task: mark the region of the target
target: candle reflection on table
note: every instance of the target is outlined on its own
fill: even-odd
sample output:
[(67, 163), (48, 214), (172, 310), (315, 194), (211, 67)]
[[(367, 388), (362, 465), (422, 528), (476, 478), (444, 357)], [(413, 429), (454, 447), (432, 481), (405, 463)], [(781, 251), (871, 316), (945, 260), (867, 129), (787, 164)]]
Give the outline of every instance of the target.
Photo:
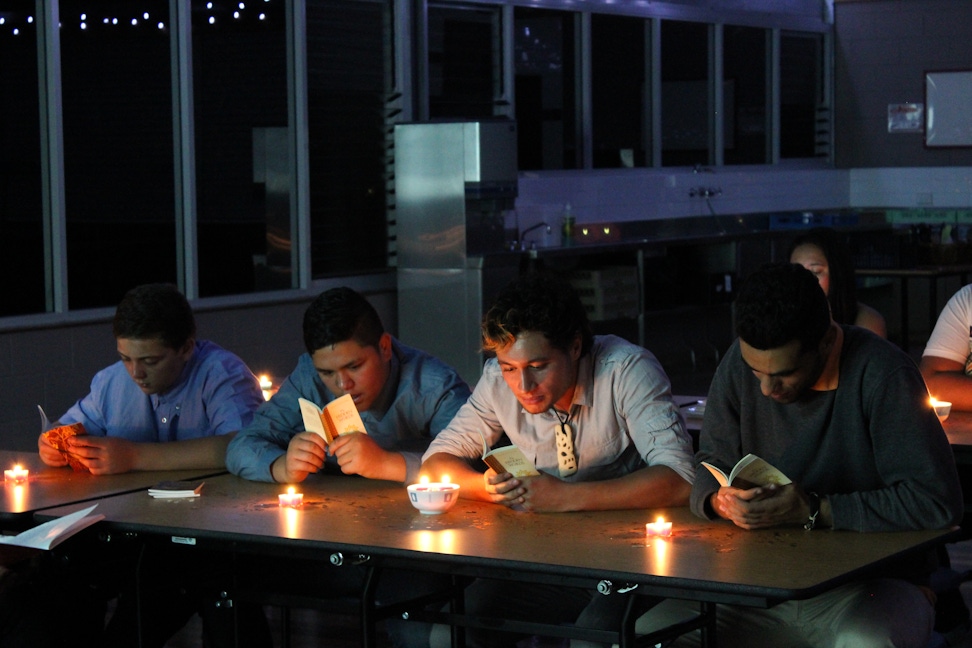
[(655, 541), (651, 543), (653, 558), (652, 569), (654, 574), (664, 576), (669, 574), (669, 561), (668, 557), (669, 547), (669, 538), (658, 536)]
[(300, 511), (293, 507), (287, 507), (283, 508), (284, 518), (284, 532), (286, 537), (291, 538), (296, 538), (300, 537), (301, 529), (301, 523), (303, 516)]
[(419, 531), (417, 535), (416, 549), (425, 552), (432, 552), (450, 554), (454, 553), (456, 538), (455, 532), (449, 528), (435, 531), (425, 530)]

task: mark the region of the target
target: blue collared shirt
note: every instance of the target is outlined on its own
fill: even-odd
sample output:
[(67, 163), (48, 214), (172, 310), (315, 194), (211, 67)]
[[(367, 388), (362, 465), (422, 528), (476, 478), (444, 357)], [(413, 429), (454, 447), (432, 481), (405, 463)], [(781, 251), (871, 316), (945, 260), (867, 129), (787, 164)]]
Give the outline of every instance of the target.
[(134, 442), (167, 442), (214, 436), (239, 431), (251, 421), (254, 412), (264, 401), (259, 382), (241, 359), (212, 342), (199, 340), (177, 383), (164, 394), (145, 395), (132, 379), (121, 361), (98, 372), (91, 382), (90, 393), (73, 405), (59, 420), (63, 424), (82, 422), (88, 434), (123, 438)]
[[(433, 437), (445, 428), (469, 396), (469, 388), (453, 369), (430, 355), (404, 345), (393, 339), (392, 367), (382, 392), (369, 410), (360, 413), (368, 434), (382, 449), (400, 452), (405, 459), (407, 468), (406, 484), (417, 480), (422, 454)], [(297, 366), (282, 384), (278, 392), (256, 414), (252, 423), (232, 440), (227, 451), (227, 467), (233, 473), (250, 480), (272, 482), (271, 465), (279, 457), (285, 454), (291, 438), (305, 429), (297, 399), (302, 397), (322, 406), (336, 398), (321, 380), (309, 354), (305, 353), (299, 358)], [(328, 456), (327, 462), (337, 467), (336, 457)]]

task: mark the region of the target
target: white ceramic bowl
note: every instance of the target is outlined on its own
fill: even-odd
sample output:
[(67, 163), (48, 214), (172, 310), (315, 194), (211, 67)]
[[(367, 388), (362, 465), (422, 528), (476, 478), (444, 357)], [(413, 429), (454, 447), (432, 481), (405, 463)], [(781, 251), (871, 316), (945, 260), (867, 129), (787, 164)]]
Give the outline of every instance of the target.
[(459, 490), (459, 485), (454, 483), (420, 483), (407, 486), (409, 499), (414, 507), (424, 514), (438, 514), (446, 511), (453, 506), (458, 498)]

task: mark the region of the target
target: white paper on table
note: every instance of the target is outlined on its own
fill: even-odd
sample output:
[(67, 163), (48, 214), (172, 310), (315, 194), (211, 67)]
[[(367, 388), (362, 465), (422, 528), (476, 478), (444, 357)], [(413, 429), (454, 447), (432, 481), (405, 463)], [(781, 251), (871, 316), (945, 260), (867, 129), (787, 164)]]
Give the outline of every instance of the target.
[(105, 515), (99, 514), (90, 515), (97, 505), (95, 504), (87, 508), (34, 527), (14, 536), (0, 536), (0, 543), (45, 550), (49, 550), (83, 529), (103, 519)]

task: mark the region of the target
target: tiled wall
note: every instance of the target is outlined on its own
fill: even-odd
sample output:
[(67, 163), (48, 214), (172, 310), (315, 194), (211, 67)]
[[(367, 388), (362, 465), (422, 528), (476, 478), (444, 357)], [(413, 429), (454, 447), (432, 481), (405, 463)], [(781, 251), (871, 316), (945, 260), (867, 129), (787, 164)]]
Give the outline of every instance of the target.
[(850, 206), (900, 208), (967, 208), (972, 206), (972, 167), (914, 167), (900, 168), (850, 169)]

